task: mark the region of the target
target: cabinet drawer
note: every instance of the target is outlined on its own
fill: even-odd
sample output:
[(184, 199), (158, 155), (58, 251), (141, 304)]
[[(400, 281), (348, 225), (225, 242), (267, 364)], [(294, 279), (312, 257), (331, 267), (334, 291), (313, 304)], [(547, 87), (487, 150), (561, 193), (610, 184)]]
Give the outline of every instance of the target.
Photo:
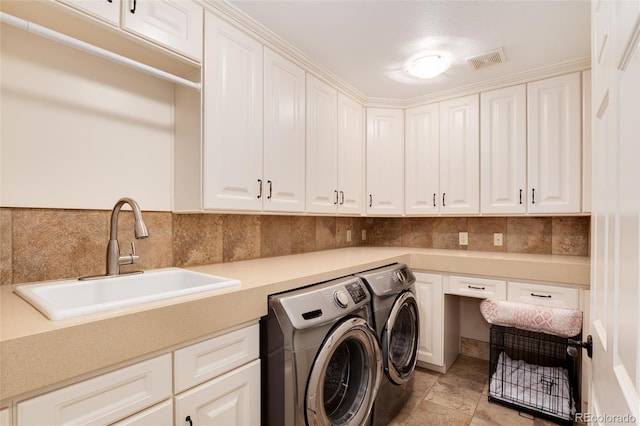
[(54, 391), (18, 404), (17, 425), (51, 424), (63, 425), (70, 424), (108, 424), (127, 417), (171, 396), (171, 354), (167, 354)]
[(472, 277), (454, 276), (450, 276), (446, 287), (445, 294), (452, 294), (477, 298), (485, 298), (506, 299), (507, 294), (506, 289), (506, 281)]
[(509, 282), (508, 287), (508, 299), (506, 300), (517, 302), (541, 305), (560, 308), (575, 309), (579, 309), (579, 290), (575, 288), (556, 286), (552, 286), (532, 283), (516, 282)]
[(111, 426), (150, 426), (173, 425), (173, 401), (170, 399), (132, 416), (120, 422), (115, 423)]
[(175, 393), (181, 392), (205, 381), (225, 373), (258, 358), (259, 354), (259, 324), (255, 325), (222, 335), (194, 345), (178, 350), (174, 352)]

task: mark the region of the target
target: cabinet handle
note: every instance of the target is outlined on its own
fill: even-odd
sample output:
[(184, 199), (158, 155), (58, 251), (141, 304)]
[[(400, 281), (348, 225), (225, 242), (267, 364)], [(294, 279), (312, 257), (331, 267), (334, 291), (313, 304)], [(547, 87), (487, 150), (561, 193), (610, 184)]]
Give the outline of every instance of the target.
[(372, 196), (370, 193), (369, 198), (369, 207), (372, 207)]
[(521, 188), (519, 191), (519, 204), (523, 204), (522, 197), (523, 191)]
[(112, 0), (106, 0), (110, 3), (111, 3), (114, 1)]
[(334, 190), (335, 199), (334, 200), (334, 205), (337, 205), (339, 201), (339, 195), (338, 190)]
[(272, 181), (268, 180), (267, 182), (269, 186), (269, 195), (266, 197), (269, 199), (273, 198), (272, 197)]
[(535, 204), (535, 188), (532, 188), (532, 204)]
[(436, 207), (436, 193), (434, 193), (433, 196), (433, 207)]
[(263, 183), (262, 179), (257, 179), (257, 180), (259, 184), (259, 191), (257, 197), (259, 200), (262, 196), (263, 187)]
[(193, 423), (190, 416), (187, 416), (185, 419), (185, 421), (189, 423), (190, 426), (193, 426)]
[(345, 198), (344, 191), (340, 191), (340, 205), (343, 205), (345, 201)]
[(133, 7), (130, 10), (131, 13), (134, 14), (136, 10), (137, 2), (137, 0), (133, 0), (132, 5), (133, 3)]
[(552, 296), (550, 295), (544, 295), (540, 294), (530, 293), (530, 295), (534, 297), (545, 298), (552, 298)]
[(469, 289), (478, 290), (485, 290), (485, 286), (481, 287), (469, 285), (468, 286)]
[(446, 193), (443, 193), (442, 206), (445, 207), (446, 205), (445, 201)]

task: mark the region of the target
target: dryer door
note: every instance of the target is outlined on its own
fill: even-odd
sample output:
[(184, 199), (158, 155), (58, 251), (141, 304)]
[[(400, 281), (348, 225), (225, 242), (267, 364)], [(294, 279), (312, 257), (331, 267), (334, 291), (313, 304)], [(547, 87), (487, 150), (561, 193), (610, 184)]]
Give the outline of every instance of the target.
[(419, 328), (418, 306), (417, 301), (413, 293), (409, 291), (405, 291), (398, 296), (390, 312), (382, 337), (382, 348), (385, 372), (392, 382), (399, 385), (406, 383), (411, 377), (414, 371), (417, 359)]
[(381, 380), (382, 368), (381, 352), (376, 339), (375, 333), (363, 318), (350, 318), (341, 322), (327, 336), (319, 351), (311, 371), (307, 387), (306, 404), (306, 416), (309, 425), (363, 425), (368, 419)]

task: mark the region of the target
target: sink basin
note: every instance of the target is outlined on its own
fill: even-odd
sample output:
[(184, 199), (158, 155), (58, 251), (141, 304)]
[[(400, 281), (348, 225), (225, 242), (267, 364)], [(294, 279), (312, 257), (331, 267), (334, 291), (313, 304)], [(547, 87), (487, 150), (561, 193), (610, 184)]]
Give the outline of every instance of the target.
[(167, 268), (147, 271), (141, 274), (116, 276), (84, 281), (77, 280), (55, 281), (17, 286), (14, 291), (28, 301), (51, 320), (59, 320), (168, 298), (240, 285), (240, 281), (228, 278), (200, 273), (178, 268)]

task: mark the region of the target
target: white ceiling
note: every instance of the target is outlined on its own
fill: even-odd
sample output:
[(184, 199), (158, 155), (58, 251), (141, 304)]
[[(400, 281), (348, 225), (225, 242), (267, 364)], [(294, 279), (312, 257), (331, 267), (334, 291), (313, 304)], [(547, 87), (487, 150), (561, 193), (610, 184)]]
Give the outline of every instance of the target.
[[(590, 57), (590, 4), (588, 0), (476, 1), (328, 0), (229, 0), (229, 2), (291, 44), (305, 55), (349, 84), (369, 98), (405, 100), (565, 62)], [(430, 80), (418, 80), (407, 75), (402, 69), (409, 59), (423, 50), (450, 56), (452, 64), (447, 73)], [(482, 54), (503, 47), (507, 62), (472, 71), (465, 58)]]

